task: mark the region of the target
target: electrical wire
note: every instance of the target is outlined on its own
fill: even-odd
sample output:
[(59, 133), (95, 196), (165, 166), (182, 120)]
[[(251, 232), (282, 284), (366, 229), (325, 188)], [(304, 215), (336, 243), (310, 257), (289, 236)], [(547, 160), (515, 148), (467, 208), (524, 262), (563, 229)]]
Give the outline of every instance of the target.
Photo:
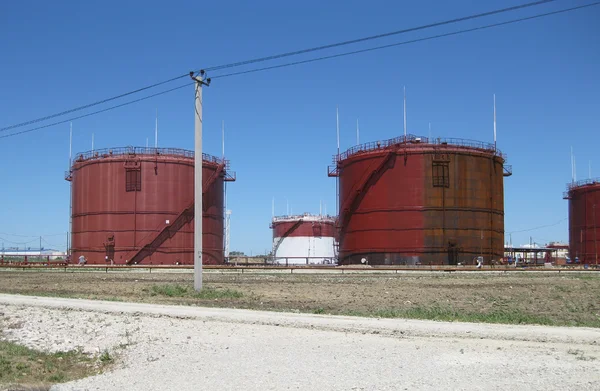
[(146, 90), (165, 84), (175, 81), (184, 77), (189, 77), (189, 74), (186, 74), (144, 87), (115, 96), (108, 98), (92, 103), (81, 106), (68, 110), (32, 120), (9, 126), (0, 128), (0, 132), (2, 132), (20, 127), (29, 125), (47, 120), (85, 109), (105, 103), (124, 97)]
[[(541, 14), (511, 20), (447, 33), (406, 41), (364, 49), (332, 55), (266, 67), (212, 76), (211, 79), (224, 78), (239, 75), (287, 67), (329, 59), (346, 56), (388, 48), (403, 45), (446, 37), (511, 24), (568, 12), (585, 8), (600, 5), (600, 1), (583, 5)], [(0, 136), (0, 139), (14, 136), (39, 130), (64, 123), (98, 114), (139, 102), (183, 88), (191, 84), (190, 82), (180, 86), (131, 101), (79, 116), (30, 129)]]
[(24, 235), (14, 234), (2, 232), (0, 232), (1, 235), (3, 235), (15, 237), (32, 238), (36, 237), (39, 238), (39, 234), (38, 236), (30, 235)]
[(67, 242), (63, 242), (59, 244), (57, 243), (51, 243), (46, 240), (42, 237), (42, 241), (48, 245), (48, 246), (55, 247), (66, 247)]
[(517, 233), (528, 232), (544, 228), (552, 227), (558, 225), (567, 220), (568, 220), (568, 218), (564, 218), (559, 221), (555, 223), (541, 226), (536, 227), (528, 229), (520, 230), (516, 231), (506, 232), (506, 234), (512, 234)]
[(5, 135), (0, 136), (0, 139), (5, 138), (16, 136), (22, 134), (31, 132), (39, 130), (53, 126), (66, 123), (75, 120), (87, 117), (109, 111), (122, 107), (126, 106), (155, 97), (161, 95), (190, 86), (192, 84), (188, 83), (171, 89), (166, 90), (150, 95), (134, 100), (93, 112), (82, 115), (64, 120), (45, 125), (30, 129), (12, 133)]
[(589, 4), (531, 16), (511, 20), (472, 28), (421, 38), (400, 42), (374, 47), (332, 55), (319, 57), (311, 59), (282, 64), (272, 66), (213, 76), (210, 79), (222, 78), (251, 73), (287, 67), (314, 62), (358, 54), (378, 50), (425, 41), (486, 29), (525, 21), (549, 16), (576, 10), (593, 6), (600, 5), (600, 1)]
[(1, 243), (2, 242), (6, 242), (11, 244), (22, 245), (23, 245), (35, 242), (39, 240), (39, 236), (38, 238), (29, 241), (23, 242), (18, 242), (9, 240), (2, 238), (0, 238)]
[(344, 46), (406, 33), (427, 29), (484, 17), (507, 12), (530, 7), (541, 5), (552, 2), (557, 0), (542, 0), (506, 8), (486, 12), (429, 24), (375, 35), (316, 47), (258, 58), (205, 68), (204, 71), (213, 71), (222, 69), (235, 67), (292, 56)]
[(4, 232), (0, 232), (0, 235), (4, 235), (12, 237), (32, 238), (39, 238), (40, 236), (44, 237), (48, 237), (61, 236), (66, 234), (66, 232), (60, 233), (51, 234), (37, 235), (24, 235), (8, 233)]
[[(211, 71), (235, 67), (282, 58), (292, 56), (358, 43), (425, 29), (446, 25), (516, 10), (546, 4), (557, 0), (540, 0), (537, 1), (515, 6), (462, 17), (401, 30), (331, 44), (274, 55), (266, 57), (258, 58), (210, 67), (205, 69)], [(16, 124), (0, 128), (0, 132), (2, 132), (37, 123), (85, 109), (89, 108), (147, 90), (162, 85), (190, 76), (186, 73), (161, 82), (156, 83), (118, 95), (57, 113)]]

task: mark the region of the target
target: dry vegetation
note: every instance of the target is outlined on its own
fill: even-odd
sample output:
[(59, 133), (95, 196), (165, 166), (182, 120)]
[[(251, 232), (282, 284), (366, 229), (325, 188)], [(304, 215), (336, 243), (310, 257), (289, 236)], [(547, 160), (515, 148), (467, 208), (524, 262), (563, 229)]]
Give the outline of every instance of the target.
[(537, 324), (600, 327), (600, 274), (588, 272), (552, 274), (539, 272), (491, 273), (466, 273), (330, 274), (228, 273), (208, 272), (204, 274), (205, 290), (197, 294), (192, 288), (193, 277), (191, 273), (101, 272), (25, 272), (9, 271), (0, 273), (0, 292), (126, 301), (243, 308), (267, 310), (384, 317), (400, 317), (441, 320), (522, 324)]
[(10, 341), (0, 340), (0, 390), (48, 390), (51, 384), (59, 383), (82, 378), (99, 373), (114, 361), (109, 353), (105, 352), (98, 356), (89, 356), (77, 350), (65, 352), (47, 353), (28, 348)]

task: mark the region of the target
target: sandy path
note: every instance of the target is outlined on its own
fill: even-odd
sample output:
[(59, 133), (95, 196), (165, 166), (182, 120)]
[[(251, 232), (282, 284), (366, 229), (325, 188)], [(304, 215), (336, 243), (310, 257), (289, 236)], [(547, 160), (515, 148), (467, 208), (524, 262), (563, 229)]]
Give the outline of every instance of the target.
[[(121, 354), (122, 362), (119, 368), (110, 373), (55, 387), (56, 390), (279, 390), (283, 389), (338, 390), (437, 390), (441, 389), (468, 390), (498, 390), (526, 388), (530, 390), (600, 390), (600, 329), (491, 325), (392, 319), (375, 319), (207, 308), (6, 295), (0, 295), (0, 307), (5, 335), (29, 346), (51, 350), (63, 350), (80, 346), (91, 352), (110, 349)], [(6, 328), (10, 324), (20, 324), (22, 328)]]

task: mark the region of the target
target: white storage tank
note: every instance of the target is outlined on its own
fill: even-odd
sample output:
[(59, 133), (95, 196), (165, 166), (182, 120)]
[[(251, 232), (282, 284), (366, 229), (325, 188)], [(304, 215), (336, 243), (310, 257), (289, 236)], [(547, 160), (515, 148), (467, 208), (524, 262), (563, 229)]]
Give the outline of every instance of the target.
[(274, 217), (271, 224), (273, 232), (273, 251), (275, 264), (283, 265), (296, 265), (335, 264), (337, 260), (335, 225), (335, 217), (305, 214), (303, 215)]

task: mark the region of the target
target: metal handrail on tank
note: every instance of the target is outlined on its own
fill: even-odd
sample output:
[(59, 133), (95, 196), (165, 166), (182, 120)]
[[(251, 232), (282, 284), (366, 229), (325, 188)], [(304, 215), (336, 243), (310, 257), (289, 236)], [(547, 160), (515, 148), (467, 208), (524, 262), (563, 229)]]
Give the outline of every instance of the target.
[(338, 155), (334, 155), (334, 165), (336, 161), (343, 160), (355, 154), (362, 152), (367, 152), (372, 151), (378, 149), (386, 148), (408, 142), (415, 142), (418, 138), (422, 142), (428, 143), (428, 138), (420, 138), (417, 136), (410, 134), (386, 140), (375, 141), (360, 144), (350, 148), (344, 152)]
[[(308, 218), (310, 219), (306, 221), (314, 221), (310, 218), (317, 218), (321, 221), (330, 222), (335, 222), (337, 216), (325, 215), (315, 215), (308, 213), (300, 215), (292, 215), (274, 216), (272, 219), (272, 223), (286, 222), (296, 220)], [(272, 226), (269, 228), (273, 228)]]
[[(454, 147), (476, 149), (484, 151), (492, 152), (496, 155), (506, 160), (506, 155), (501, 152), (494, 143), (487, 143), (475, 140), (454, 138), (443, 138), (439, 137), (431, 140), (427, 137), (422, 137), (411, 134), (386, 140), (370, 142), (354, 146), (340, 154), (333, 155), (333, 166), (336, 166), (338, 162), (360, 153), (374, 151), (379, 149), (383, 149), (404, 144), (420, 144), (431, 145), (450, 146)], [(330, 169), (330, 174), (334, 173)]]
[(600, 178), (596, 177), (598, 178), (591, 178), (580, 180), (575, 182), (567, 183), (566, 188), (567, 192), (574, 189), (582, 186), (589, 185), (600, 184)]
[[(93, 159), (97, 159), (116, 156), (129, 156), (142, 155), (146, 156), (150, 155), (177, 156), (189, 158), (194, 158), (195, 154), (194, 151), (177, 148), (165, 148), (137, 147), (129, 146), (127, 147), (107, 148), (88, 151), (75, 154), (75, 158), (74, 163)], [(228, 165), (228, 160), (204, 153), (202, 155), (204, 161), (206, 161), (217, 164), (221, 164), (224, 162)]]

